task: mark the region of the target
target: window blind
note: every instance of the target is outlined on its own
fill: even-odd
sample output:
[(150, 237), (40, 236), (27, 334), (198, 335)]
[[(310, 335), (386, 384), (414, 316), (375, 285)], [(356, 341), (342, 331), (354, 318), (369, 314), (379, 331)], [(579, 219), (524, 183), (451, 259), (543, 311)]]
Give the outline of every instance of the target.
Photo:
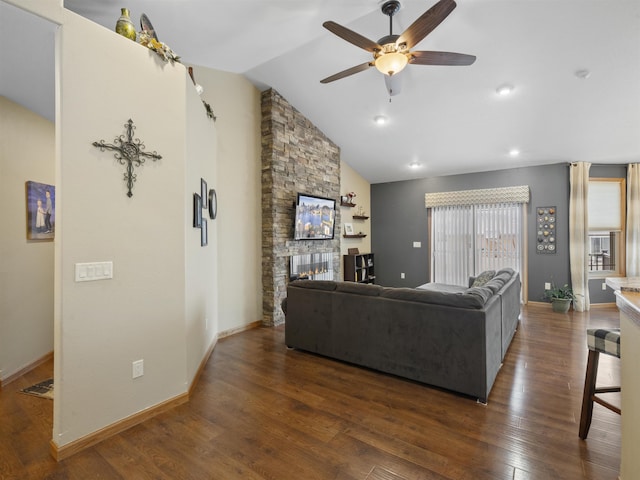
[(589, 230), (604, 231), (618, 231), (622, 230), (622, 217), (621, 213), (622, 205), (621, 203), (625, 193), (621, 191), (623, 184), (615, 178), (616, 181), (589, 181), (588, 200), (588, 214)]

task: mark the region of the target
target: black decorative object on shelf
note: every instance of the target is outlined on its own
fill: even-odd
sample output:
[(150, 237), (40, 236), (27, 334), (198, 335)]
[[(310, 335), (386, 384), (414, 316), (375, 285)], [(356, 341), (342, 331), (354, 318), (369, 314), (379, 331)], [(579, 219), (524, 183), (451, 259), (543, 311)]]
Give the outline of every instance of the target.
[(133, 131), (137, 128), (133, 125), (133, 121), (130, 118), (125, 125), (126, 131), (126, 135), (121, 135), (115, 138), (113, 144), (105, 143), (103, 139), (99, 142), (93, 142), (92, 145), (98, 148), (102, 151), (109, 150), (115, 151), (114, 156), (120, 164), (127, 166), (126, 171), (124, 174), (124, 179), (127, 185), (128, 190), (127, 194), (128, 198), (133, 196), (132, 190), (134, 182), (137, 180), (137, 176), (134, 172), (134, 167), (138, 167), (142, 165), (148, 157), (154, 161), (162, 158), (155, 150), (151, 153), (144, 152), (145, 146), (141, 140), (133, 137)]

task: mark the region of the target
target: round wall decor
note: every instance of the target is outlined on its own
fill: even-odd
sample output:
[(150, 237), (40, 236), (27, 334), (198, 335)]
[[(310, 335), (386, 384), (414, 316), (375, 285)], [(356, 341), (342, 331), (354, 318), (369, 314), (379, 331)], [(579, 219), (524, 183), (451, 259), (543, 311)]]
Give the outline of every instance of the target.
[(208, 197), (208, 205), (209, 215), (211, 219), (215, 219), (217, 215), (217, 195), (216, 190), (212, 188), (212, 189), (209, 190)]

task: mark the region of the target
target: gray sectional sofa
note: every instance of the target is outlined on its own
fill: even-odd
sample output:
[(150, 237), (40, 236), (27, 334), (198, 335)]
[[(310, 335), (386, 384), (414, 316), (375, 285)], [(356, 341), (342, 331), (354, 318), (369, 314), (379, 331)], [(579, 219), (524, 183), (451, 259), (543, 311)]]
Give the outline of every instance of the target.
[(520, 309), (520, 276), (511, 269), (502, 269), (483, 285), (466, 287), (437, 284), (427, 284), (417, 288), (394, 288), (348, 282), (297, 280), (288, 285), (286, 303), (282, 305), (286, 315), (285, 340), (287, 346), (307, 351), (472, 396), (485, 404), (517, 326)]

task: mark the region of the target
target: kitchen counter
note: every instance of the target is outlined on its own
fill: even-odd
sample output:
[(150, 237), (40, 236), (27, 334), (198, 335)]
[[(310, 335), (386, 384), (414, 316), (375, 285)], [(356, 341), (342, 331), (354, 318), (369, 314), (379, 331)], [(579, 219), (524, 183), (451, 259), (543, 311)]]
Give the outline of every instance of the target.
[(640, 457), (638, 453), (638, 445), (640, 445), (640, 377), (638, 373), (640, 366), (640, 277), (630, 278), (606, 278), (606, 284), (615, 290), (616, 304), (620, 311), (621, 349), (621, 382), (622, 438), (620, 480), (631, 480), (640, 479)]

